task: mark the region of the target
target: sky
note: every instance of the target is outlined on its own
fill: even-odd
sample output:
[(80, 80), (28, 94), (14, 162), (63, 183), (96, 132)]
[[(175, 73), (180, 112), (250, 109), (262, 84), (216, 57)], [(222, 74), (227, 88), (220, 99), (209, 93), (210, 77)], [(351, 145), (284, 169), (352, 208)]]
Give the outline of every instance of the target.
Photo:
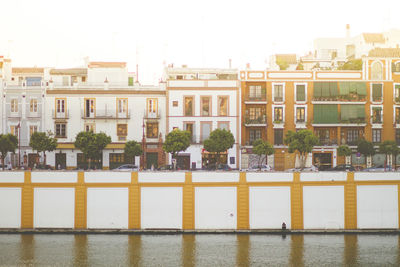
[(394, 28), (400, 28), (400, 20), (396, 19), (396, 11), (400, 10), (400, 0), (384, 0), (378, 1), (362, 0), (337, 0), (333, 1), (313, 0), (204, 0), (200, 1), (186, 0), (115, 0), (111, 1), (101, 0), (0, 0), (0, 26), (0, 55), (12, 58), (13, 66), (26, 67), (34, 66), (43, 67), (82, 67), (86, 56), (91, 61), (127, 61), (129, 71), (135, 71), (137, 63), (139, 67), (139, 79), (142, 84), (155, 84), (161, 76), (164, 64), (185, 65), (189, 67), (214, 67), (227, 68), (231, 58), (233, 67), (241, 69), (249, 62), (252, 69), (266, 69), (270, 55), (277, 53), (295, 53), (302, 56), (313, 49), (313, 40), (322, 37), (344, 37), (346, 24), (350, 24), (352, 37), (364, 32), (382, 32)]

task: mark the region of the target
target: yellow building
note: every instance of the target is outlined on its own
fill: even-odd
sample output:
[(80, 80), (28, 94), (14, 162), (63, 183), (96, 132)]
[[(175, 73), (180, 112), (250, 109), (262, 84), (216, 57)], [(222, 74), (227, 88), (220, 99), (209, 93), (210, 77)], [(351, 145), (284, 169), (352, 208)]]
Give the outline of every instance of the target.
[[(283, 141), (285, 135), (289, 130), (310, 129), (319, 137), (320, 145), (315, 147), (307, 164), (314, 164), (318, 161), (324, 169), (344, 163), (344, 159), (337, 155), (337, 147), (343, 144), (349, 145), (355, 153), (357, 141), (362, 138), (371, 141), (376, 145), (386, 140), (394, 140), (400, 146), (400, 48), (381, 48), (372, 50), (368, 57), (363, 58), (362, 70), (356, 71), (340, 71), (326, 70), (304, 71), (261, 71), (245, 70), (240, 72), (242, 105), (242, 127), (241, 136), (242, 168), (247, 168), (256, 163), (256, 156), (252, 154), (252, 142), (260, 138), (267, 140), (276, 147), (274, 156), (269, 158), (268, 164), (274, 165), (275, 170), (283, 170), (297, 166), (295, 155), (288, 153)], [(384, 156), (376, 153), (370, 160), (359, 157), (354, 153), (352, 160), (353, 165), (378, 165), (383, 164)]]

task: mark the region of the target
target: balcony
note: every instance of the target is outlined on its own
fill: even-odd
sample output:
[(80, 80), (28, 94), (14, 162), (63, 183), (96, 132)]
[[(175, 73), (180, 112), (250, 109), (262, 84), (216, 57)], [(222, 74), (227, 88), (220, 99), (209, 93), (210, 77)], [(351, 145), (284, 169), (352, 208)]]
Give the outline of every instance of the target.
[(144, 117), (146, 119), (152, 119), (157, 120), (161, 118), (160, 113), (159, 111), (155, 112), (144, 111), (146, 112), (143, 113), (145, 114)]
[(338, 144), (338, 140), (336, 139), (321, 139), (320, 137), (319, 141), (319, 145), (322, 146), (337, 146)]
[(360, 102), (365, 103), (366, 101), (366, 95), (350, 94), (346, 95), (328, 96), (314, 96), (312, 100), (314, 104), (315, 103), (319, 103), (317, 104), (323, 103), (327, 103), (332, 104), (332, 102), (346, 103), (347, 102), (353, 104), (357, 102)]
[(69, 119), (69, 111), (64, 112), (60, 113), (62, 112), (57, 112), (54, 110), (52, 110), (52, 118), (55, 119)]
[(119, 113), (117, 113), (117, 111), (115, 109), (113, 110), (104, 109), (106, 110), (100, 110), (96, 109), (94, 113), (86, 114), (84, 110), (81, 110), (82, 118), (83, 119), (101, 119), (105, 120), (110, 119), (130, 119), (130, 110), (129, 108), (127, 112)]
[(266, 114), (257, 116), (252, 116), (246, 115), (244, 118), (244, 124), (246, 127), (257, 126), (265, 126), (267, 125)]
[(246, 104), (266, 104), (267, 102), (265, 93), (264, 95), (255, 96), (251, 95), (246, 95), (244, 98), (245, 105)]

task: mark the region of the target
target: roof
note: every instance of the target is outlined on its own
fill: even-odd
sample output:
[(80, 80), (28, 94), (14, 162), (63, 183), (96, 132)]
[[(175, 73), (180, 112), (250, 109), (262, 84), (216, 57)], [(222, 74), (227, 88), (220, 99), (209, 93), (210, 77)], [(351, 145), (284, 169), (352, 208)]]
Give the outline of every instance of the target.
[(87, 75), (87, 69), (85, 68), (71, 68), (69, 69), (51, 69), (50, 72), (51, 75), (79, 75), (77, 76)]
[(44, 72), (44, 68), (30, 67), (15, 67), (17, 68), (12, 68), (12, 72), (13, 74), (22, 73), (39, 73), (43, 74)]
[(385, 43), (385, 39), (383, 34), (381, 33), (364, 33), (362, 34), (365, 42), (368, 43)]
[(126, 66), (126, 62), (90, 62), (88, 66), (90, 68), (125, 68)]
[(400, 58), (400, 48), (376, 48), (370, 51), (368, 56), (371, 57), (387, 57), (396, 58)]
[(297, 64), (297, 58), (296, 54), (276, 54), (275, 57), (276, 57), (276, 61), (283, 61), (289, 64)]

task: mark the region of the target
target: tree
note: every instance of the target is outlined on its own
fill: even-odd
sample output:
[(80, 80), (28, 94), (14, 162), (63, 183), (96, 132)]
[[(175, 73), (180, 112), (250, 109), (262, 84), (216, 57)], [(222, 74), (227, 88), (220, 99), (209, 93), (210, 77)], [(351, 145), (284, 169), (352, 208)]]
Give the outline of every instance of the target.
[(274, 154), (274, 150), (273, 145), (271, 145), (268, 141), (264, 141), (261, 139), (257, 139), (257, 140), (253, 142), (253, 153), (257, 155), (258, 155), (259, 159), (258, 165), (260, 170), (261, 168), (261, 164), (263, 159), (265, 158), (266, 160), (266, 165), (268, 162), (268, 155), (270, 155)]
[(383, 154), (385, 154), (385, 161), (384, 168), (386, 172), (386, 168), (388, 159), (387, 155), (393, 155), (397, 154), (398, 147), (395, 141), (387, 140), (385, 141), (379, 145), (379, 152)]
[(338, 155), (341, 156), (345, 156), (346, 158), (346, 164), (350, 164), (349, 159), (348, 161), (350, 155), (352, 155), (352, 151), (349, 146), (345, 145), (342, 145), (338, 147)]
[(18, 139), (15, 135), (9, 134), (0, 134), (0, 150), (3, 169), (4, 171), (4, 160), (8, 153), (9, 152), (14, 152), (18, 145)]
[[(166, 135), (165, 141), (163, 145), (163, 150), (168, 153), (171, 153), (173, 159), (175, 159), (177, 155), (180, 151), (185, 151), (190, 145), (191, 135), (189, 131), (184, 131), (180, 130), (176, 127), (175, 129)], [(175, 169), (176, 165), (174, 165)]]
[(280, 70), (286, 70), (289, 66), (289, 64), (284, 60), (282, 60), (278, 59), (277, 61), (276, 59), (276, 64), (279, 66)]
[(339, 70), (362, 70), (362, 59), (355, 59), (345, 62), (341, 67), (340, 65)]
[(102, 132), (96, 134), (91, 131), (87, 132), (83, 131), (77, 134), (76, 139), (74, 143), (75, 147), (81, 150), (85, 158), (89, 160), (89, 170), (91, 167), (91, 160), (100, 159), (102, 156), (102, 152), (105, 147), (111, 142), (111, 137)]
[(228, 149), (232, 148), (235, 141), (233, 134), (231, 132), (224, 129), (215, 129), (215, 130), (211, 132), (209, 138), (205, 140), (204, 141), (204, 147), (208, 152), (212, 152), (216, 153), (217, 157), (217, 161), (216, 164), (218, 165), (220, 162), (220, 153), (223, 152), (227, 151)]
[(300, 61), (297, 66), (296, 69), (297, 70), (304, 70), (304, 67), (301, 61)]
[(32, 149), (37, 151), (39, 157), (39, 152), (43, 152), (44, 165), (46, 165), (46, 151), (54, 151), (57, 147), (57, 139), (52, 136), (54, 135), (50, 132), (44, 133), (46, 132), (36, 132), (31, 135), (31, 136), (29, 145)]
[(364, 139), (361, 139), (358, 143), (357, 148), (357, 152), (361, 153), (366, 158), (375, 154), (375, 150), (372, 142), (370, 142)]
[(300, 159), (301, 170), (304, 169), (307, 157), (308, 154), (312, 152), (313, 147), (319, 143), (319, 141), (318, 137), (314, 135), (312, 131), (304, 129), (296, 132), (290, 131), (288, 131), (283, 142), (289, 146), (289, 153), (293, 153), (297, 151), (299, 153)]
[(134, 160), (135, 156), (138, 156), (142, 154), (143, 152), (142, 148), (140, 144), (141, 143), (139, 143), (135, 141), (127, 141), (124, 148), (124, 152), (126, 156), (134, 158), (132, 163), (134, 163)]

